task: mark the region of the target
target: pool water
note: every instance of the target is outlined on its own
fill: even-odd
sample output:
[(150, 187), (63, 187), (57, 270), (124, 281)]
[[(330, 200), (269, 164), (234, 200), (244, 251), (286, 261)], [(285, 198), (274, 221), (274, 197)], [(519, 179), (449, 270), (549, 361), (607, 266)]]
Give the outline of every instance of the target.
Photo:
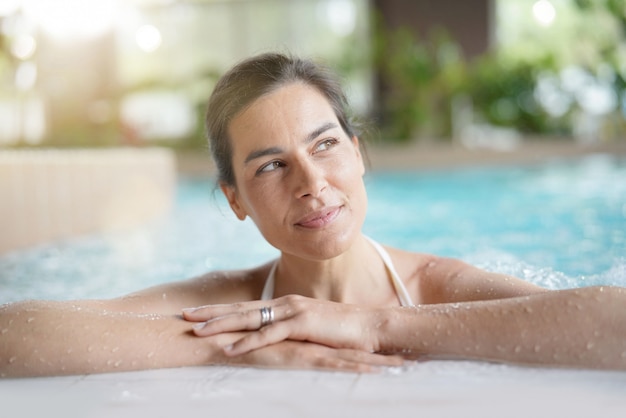
[[(606, 284), (626, 286), (626, 160), (608, 155), (596, 155), (576, 160), (555, 160), (543, 165), (415, 171), (375, 171), (367, 174), (366, 180), (369, 196), (369, 209), (364, 231), (379, 242), (411, 250), (461, 258), (486, 269), (508, 273), (551, 288), (559, 288)], [(32, 298), (60, 299), (113, 297), (159, 283), (187, 278), (213, 269), (249, 267), (277, 256), (278, 252), (265, 242), (250, 221), (241, 222), (236, 219), (209, 178), (182, 178), (179, 183), (176, 205), (170, 217), (125, 233), (85, 237), (7, 254), (0, 257), (0, 303)]]

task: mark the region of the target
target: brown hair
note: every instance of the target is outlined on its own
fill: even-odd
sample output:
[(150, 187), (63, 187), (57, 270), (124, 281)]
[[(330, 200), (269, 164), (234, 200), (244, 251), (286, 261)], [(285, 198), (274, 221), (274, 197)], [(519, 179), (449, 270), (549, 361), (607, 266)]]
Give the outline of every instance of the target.
[(209, 99), (205, 122), (211, 153), (218, 170), (218, 182), (233, 186), (235, 181), (232, 165), (232, 149), (228, 135), (228, 125), (233, 118), (258, 98), (273, 91), (286, 84), (293, 82), (301, 82), (314, 87), (328, 99), (342, 128), (349, 137), (356, 135), (356, 128), (351, 118), (346, 97), (339, 82), (333, 73), (326, 68), (310, 60), (302, 59), (277, 53), (266, 53), (246, 59), (232, 68), (219, 79)]

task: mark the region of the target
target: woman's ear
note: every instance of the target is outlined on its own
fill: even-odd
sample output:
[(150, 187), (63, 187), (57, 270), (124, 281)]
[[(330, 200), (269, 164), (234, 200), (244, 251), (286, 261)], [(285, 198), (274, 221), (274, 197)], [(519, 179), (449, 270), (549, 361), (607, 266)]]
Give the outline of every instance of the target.
[(225, 183), (220, 183), (220, 189), (224, 194), (232, 210), (239, 220), (245, 220), (247, 213), (243, 208), (239, 201), (238, 194), (235, 186), (229, 185)]

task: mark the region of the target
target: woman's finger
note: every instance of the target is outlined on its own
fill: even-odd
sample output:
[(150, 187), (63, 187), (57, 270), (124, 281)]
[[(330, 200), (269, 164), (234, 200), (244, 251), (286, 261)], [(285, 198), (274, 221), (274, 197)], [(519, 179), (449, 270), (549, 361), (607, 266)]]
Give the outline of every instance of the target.
[(250, 333), (238, 340), (224, 347), (224, 352), (227, 356), (232, 357), (244, 354), (255, 350), (264, 347), (289, 339), (294, 339), (291, 334), (289, 325), (284, 322), (276, 323), (262, 328), (257, 332)]
[(205, 337), (226, 332), (243, 331), (255, 331), (276, 322), (288, 319), (288, 310), (285, 306), (270, 307), (264, 306), (263, 308), (228, 314), (216, 317), (204, 322), (199, 322), (192, 327), (197, 336)]
[(253, 301), (251, 302), (245, 302), (230, 304), (207, 305), (193, 308), (187, 308), (182, 310), (183, 318), (192, 322), (204, 322), (218, 317), (250, 310), (258, 309), (269, 304), (269, 301)]

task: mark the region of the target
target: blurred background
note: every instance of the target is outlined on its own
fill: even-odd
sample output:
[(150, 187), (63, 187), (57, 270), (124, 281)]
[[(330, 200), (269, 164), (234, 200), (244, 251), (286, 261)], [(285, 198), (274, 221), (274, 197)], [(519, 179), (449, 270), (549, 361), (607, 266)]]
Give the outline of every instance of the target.
[(466, 146), (511, 150), (522, 141), (556, 141), (580, 144), (624, 142), (626, 131), (626, 0), (613, 0), (119, 0), (1, 0), (0, 5), (0, 148), (55, 147), (165, 146), (180, 150), (206, 149), (202, 122), (205, 103), (218, 77), (235, 62), (254, 53), (277, 50), (309, 56), (327, 63), (341, 74), (356, 112), (374, 122), (379, 140), (391, 143), (459, 143)]
[[(369, 123), (371, 176), (368, 180), (372, 198), (373, 224), (378, 229), (391, 217), (401, 223), (388, 237), (390, 242), (406, 248), (426, 242), (433, 251), (480, 261), (503, 260), (500, 250), (541, 266), (552, 265), (576, 275), (609, 270), (607, 282), (623, 281), (626, 208), (624, 170), (626, 149), (626, 0), (0, 0), (0, 293), (22, 298), (44, 278), (64, 296), (70, 287), (82, 295), (82, 286), (57, 286), (65, 277), (82, 283), (102, 271), (94, 286), (109, 290), (111, 277), (133, 284), (140, 271), (147, 281), (190, 276), (219, 265), (217, 259), (240, 263), (237, 243), (228, 237), (243, 235), (247, 250), (266, 260), (270, 250), (250, 223), (235, 227), (227, 206), (211, 206), (212, 166), (202, 126), (206, 102), (219, 76), (238, 61), (253, 54), (276, 50), (311, 57), (333, 67), (341, 76), (355, 112)], [(93, 234), (101, 237), (97, 244), (65, 245), (65, 239)], [(408, 202), (407, 213), (389, 216), (389, 201)], [(487, 169), (490, 163), (513, 171), (456, 172), (455, 167)], [(445, 176), (424, 185), (430, 169)], [(392, 188), (385, 170), (400, 172)], [(376, 192), (376, 175), (381, 173), (385, 182)], [(487, 256), (471, 257), (482, 244)], [(579, 166), (559, 165), (561, 161), (582, 161)], [(530, 167), (525, 178), (515, 168)], [(557, 264), (559, 256), (575, 265)], [(543, 269), (529, 271), (544, 278)]]

